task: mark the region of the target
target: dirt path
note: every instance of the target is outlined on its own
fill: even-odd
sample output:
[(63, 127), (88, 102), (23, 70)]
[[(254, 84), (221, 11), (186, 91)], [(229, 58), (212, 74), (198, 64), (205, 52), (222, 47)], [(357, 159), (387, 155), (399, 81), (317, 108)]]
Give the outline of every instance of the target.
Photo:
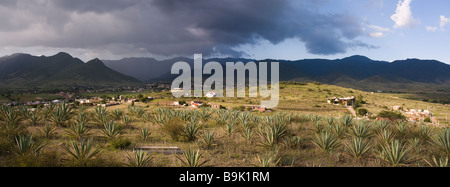
[(346, 106), (346, 107), (355, 118), (356, 116), (357, 118), (356, 113), (352, 106)]

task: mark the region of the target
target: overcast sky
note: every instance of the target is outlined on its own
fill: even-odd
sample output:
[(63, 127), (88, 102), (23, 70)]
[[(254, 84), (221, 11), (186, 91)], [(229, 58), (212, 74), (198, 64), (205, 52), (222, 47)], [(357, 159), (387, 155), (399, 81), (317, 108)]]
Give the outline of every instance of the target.
[(436, 59), (450, 64), (450, 1), (445, 0), (298, 0), (74, 0), (0, 0), (0, 56), (16, 53), (29, 53), (35, 55), (53, 55), (60, 51), (64, 51), (85, 61), (95, 58), (106, 59), (120, 59), (124, 57), (153, 57), (159, 59), (181, 56), (193, 57), (194, 53), (202, 53), (204, 57), (221, 56), (242, 57), (258, 59), (285, 59), (292, 60), (310, 58), (336, 59), (358, 54), (377, 60), (392, 60), (409, 58)]

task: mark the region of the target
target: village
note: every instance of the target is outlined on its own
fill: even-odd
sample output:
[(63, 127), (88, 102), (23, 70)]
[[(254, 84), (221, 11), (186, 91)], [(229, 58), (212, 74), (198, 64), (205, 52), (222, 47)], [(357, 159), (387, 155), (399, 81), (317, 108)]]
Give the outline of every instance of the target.
[[(391, 110), (396, 112), (400, 112), (401, 114), (405, 116), (406, 120), (410, 122), (425, 122), (433, 124), (431, 125), (439, 126), (440, 122), (437, 119), (430, 111), (431, 110), (417, 109), (410, 109), (399, 106), (392, 106)], [(354, 106), (356, 102), (356, 97), (354, 96), (350, 96), (352, 97), (344, 97), (340, 98), (336, 97), (328, 98), (327, 100), (328, 104), (341, 105), (346, 107), (350, 110), (353, 110), (353, 106)], [(355, 113), (354, 115), (356, 117), (357, 117)], [(365, 117), (369, 117), (367, 116), (362, 116)], [(380, 119), (382, 118), (378, 118), (376, 119)]]
[[(23, 101), (21, 102), (15, 101), (7, 103), (3, 103), (3, 105), (10, 106), (24, 106), (29, 107), (28, 110), (33, 111), (39, 108), (45, 107), (51, 104), (59, 104), (65, 102), (72, 106), (99, 106), (108, 107), (120, 105), (133, 105), (136, 103), (147, 103), (157, 99), (165, 99), (162, 97), (155, 97), (145, 96), (141, 93), (150, 91), (143, 88), (141, 88), (134, 90), (130, 92), (138, 95), (133, 97), (128, 96), (118, 95), (111, 97), (104, 96), (96, 97), (81, 97), (69, 92), (61, 92), (57, 93), (58, 99), (50, 99), (42, 97), (36, 97), (31, 101)], [(225, 107), (221, 105), (203, 101), (196, 98), (192, 98), (192, 101), (186, 102), (184, 99), (176, 101), (172, 99), (154, 102), (155, 105), (160, 106), (179, 108), (179, 107), (195, 109), (199, 108), (208, 107), (214, 109), (225, 109), (232, 110), (234, 107)], [(238, 107), (241, 110), (265, 112), (270, 112), (271, 110), (259, 105), (245, 105)], [(170, 84), (160, 83), (147, 84), (151, 88), (157, 88), (156, 92), (164, 92), (169, 91)], [(217, 97), (217, 92), (209, 92), (205, 94), (205, 98), (212, 98)], [(180, 91), (180, 89), (174, 89), (169, 92), (175, 92)], [(92, 93), (98, 92), (89, 90), (85, 92)]]
[[(170, 83), (166, 82), (155, 82), (147, 84), (145, 87), (135, 88), (122, 88), (128, 91), (124, 93), (132, 93), (125, 96), (121, 95), (107, 96), (81, 96), (77, 94), (69, 92), (62, 92), (56, 93), (57, 99), (51, 99), (43, 97), (36, 97), (28, 101), (14, 101), (7, 103), (3, 103), (4, 105), (13, 106), (23, 105), (29, 107), (29, 110), (33, 110), (53, 104), (65, 102), (77, 106), (100, 106), (107, 107), (119, 105), (134, 105), (134, 103), (144, 103), (161, 106), (177, 108), (194, 109), (206, 107), (214, 109), (222, 109), (248, 111), (265, 112), (272, 112), (273, 109), (250, 103), (243, 103), (239, 106), (223, 106), (224, 103), (214, 103), (218, 100), (208, 101), (204, 101), (209, 99), (218, 97), (218, 93), (214, 92), (207, 92), (203, 98), (192, 98), (174, 99), (171, 94), (170, 97), (158, 95), (157, 93), (171, 93), (184, 91), (180, 88), (170, 89)], [(407, 121), (414, 122), (423, 122), (439, 126), (440, 122), (429, 109), (419, 109), (407, 108), (399, 106), (389, 106), (388, 110), (400, 113), (405, 117)], [(326, 103), (345, 107), (355, 118), (368, 118), (374, 115), (369, 113), (364, 115), (359, 115), (354, 106), (358, 99), (354, 96), (349, 96), (345, 97), (328, 97)], [(101, 93), (108, 90), (85, 90), (86, 95), (93, 93)], [(382, 93), (380, 90), (376, 93)]]

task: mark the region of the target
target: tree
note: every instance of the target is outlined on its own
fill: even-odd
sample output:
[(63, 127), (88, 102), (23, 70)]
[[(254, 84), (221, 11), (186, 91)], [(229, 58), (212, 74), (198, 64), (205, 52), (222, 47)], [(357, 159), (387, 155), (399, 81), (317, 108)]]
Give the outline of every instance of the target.
[(356, 109), (362, 106), (362, 104), (365, 104), (365, 100), (364, 102), (363, 97), (362, 95), (358, 95), (355, 99), (355, 101), (353, 105), (353, 108)]
[(368, 110), (364, 108), (359, 108), (358, 111), (357, 111), (360, 116), (365, 116), (368, 112)]
[(406, 117), (400, 113), (396, 112), (388, 111), (384, 110), (380, 112), (377, 116), (377, 117), (382, 118), (388, 119), (392, 121), (402, 120), (406, 120)]

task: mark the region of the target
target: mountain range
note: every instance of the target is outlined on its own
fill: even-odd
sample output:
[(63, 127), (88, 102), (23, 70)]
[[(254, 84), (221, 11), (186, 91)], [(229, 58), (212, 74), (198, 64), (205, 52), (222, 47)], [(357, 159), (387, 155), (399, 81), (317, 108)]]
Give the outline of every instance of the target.
[[(332, 60), (322, 59), (287, 60), (271, 59), (259, 60), (239, 58), (222, 58), (204, 59), (203, 64), (212, 61), (218, 62), (225, 68), (225, 62), (248, 62), (252, 61), (257, 63), (262, 62), (280, 62), (280, 81), (296, 81), (309, 82), (313, 81), (369, 91), (377, 91), (375, 90), (402, 92), (409, 92), (413, 91), (422, 92), (446, 92), (450, 90), (450, 65), (434, 60), (426, 60), (414, 59), (398, 60), (391, 62), (373, 60), (364, 56), (357, 55), (346, 58)], [(170, 81), (179, 75), (171, 75), (170, 71), (173, 64), (179, 61), (185, 61), (193, 67), (193, 59), (185, 58), (177, 58), (160, 61), (150, 58), (127, 58), (120, 60), (105, 60), (105, 65), (117, 71), (127, 75), (132, 76), (142, 81), (146, 82), (158, 80), (163, 80)]]
[[(375, 90), (402, 92), (450, 92), (450, 65), (434, 60), (407, 59), (390, 62), (373, 60), (364, 56), (355, 55), (347, 58), (331, 60), (323, 59), (281, 60), (268, 59), (262, 60), (239, 58), (219, 58), (203, 59), (203, 64), (213, 61), (218, 62), (225, 68), (226, 62), (256, 62), (257, 66), (261, 62), (280, 62), (280, 81), (320, 82), (368, 91), (377, 91)], [(193, 59), (181, 57), (165, 60), (158, 60), (151, 58), (125, 58), (121, 60), (103, 60), (95, 59), (85, 62), (64, 52), (61, 52), (53, 56), (35, 56), (19, 53), (8, 56), (0, 57), (0, 87), (16, 88), (21, 87), (50, 87), (73, 86), (97, 86), (102, 87), (132, 85), (140, 85), (144, 83), (155, 81), (171, 81), (177, 76), (170, 73), (173, 64), (180, 61), (188, 62), (193, 68)]]
[(31, 87), (44, 88), (71, 86), (79, 87), (84, 86), (106, 87), (107, 86), (120, 86), (132, 84), (140, 84), (141, 82), (133, 77), (124, 75), (105, 66), (101, 60), (95, 59), (85, 62), (66, 53), (61, 52), (53, 56), (34, 56), (27, 54), (15, 54), (3, 57), (0, 58), (0, 87), (15, 88), (29, 88)]

